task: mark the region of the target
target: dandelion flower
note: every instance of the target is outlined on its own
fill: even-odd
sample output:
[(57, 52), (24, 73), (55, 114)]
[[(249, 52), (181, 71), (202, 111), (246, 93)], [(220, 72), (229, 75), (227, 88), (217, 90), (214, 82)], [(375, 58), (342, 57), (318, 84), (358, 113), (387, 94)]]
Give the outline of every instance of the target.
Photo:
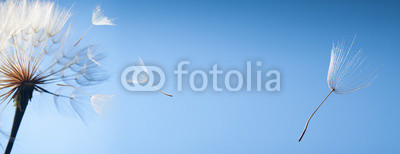
[(353, 92), (370, 85), (376, 77), (378, 68), (371, 67), (365, 63), (366, 58), (362, 56), (362, 50), (355, 51), (354, 52), (352, 48), (355, 38), (354, 38), (349, 48), (346, 51), (344, 43), (338, 43), (338, 45), (333, 45), (331, 52), (331, 58), (327, 78), (328, 86), (331, 91), (320, 104), (311, 115), (307, 121), (306, 125), (299, 139), (299, 143), (304, 135), (311, 119), (317, 111), (330, 95), (334, 92), (337, 94), (345, 94)]
[[(71, 15), (70, 9), (65, 9), (54, 4), (54, 2), (37, 0), (28, 1), (24, 0), (18, 1), (14, 0), (0, 1), (0, 103), (6, 107), (12, 100), (15, 105), (15, 115), (8, 144), (5, 151), (7, 154), (11, 152), (16, 136), (24, 114), (30, 101), (34, 97), (33, 93), (38, 92), (44, 95), (50, 95), (54, 97), (54, 103), (59, 106), (62, 99), (70, 101), (66, 105), (72, 106), (74, 110), (74, 114), (84, 121), (92, 110), (99, 110), (99, 105), (109, 97), (99, 97), (99, 95), (77, 97), (78, 90), (70, 91), (58, 90), (66, 86), (57, 86), (57, 84), (67, 85), (71, 87), (85, 87), (101, 83), (108, 77), (103, 69), (99, 65), (100, 61), (104, 59), (104, 55), (94, 50), (97, 50), (93, 45), (80, 49), (72, 49), (73, 47), (68, 45), (68, 35), (70, 31), (70, 27), (66, 26)], [(93, 103), (96, 107), (85, 105), (87, 99), (93, 99)]]
[(93, 11), (92, 16), (92, 24), (79, 40), (78, 40), (74, 46), (76, 46), (93, 26), (96, 25), (108, 25), (112, 26), (116, 25), (112, 22), (114, 20), (112, 19), (107, 18), (109, 17), (104, 16), (104, 15), (100, 7), (100, 5), (97, 5)]

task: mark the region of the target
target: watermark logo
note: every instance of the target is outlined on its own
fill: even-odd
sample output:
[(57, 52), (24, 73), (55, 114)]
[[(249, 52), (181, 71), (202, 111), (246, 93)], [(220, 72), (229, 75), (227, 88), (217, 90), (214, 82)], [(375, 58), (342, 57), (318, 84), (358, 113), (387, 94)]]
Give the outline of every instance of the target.
[(154, 66), (149, 66), (139, 65), (137, 66), (131, 66), (123, 70), (122, 74), (121, 75), (121, 82), (124, 88), (130, 91), (157, 91), (158, 89), (154, 87), (158, 87), (162, 88), (164, 86), (166, 77), (164, 72), (161, 68)]
[[(177, 64), (176, 68), (173, 72), (175, 78), (176, 76), (176, 91), (184, 91), (183, 87), (190, 87), (191, 91), (201, 92), (207, 90), (211, 86), (213, 91), (241, 91), (245, 89), (247, 91), (264, 91), (275, 92), (280, 91), (281, 79), (281, 75), (278, 70), (274, 70), (263, 71), (259, 69), (263, 63), (259, 61), (255, 62), (247, 61), (245, 71), (243, 72), (234, 69), (230, 70), (222, 70), (218, 68), (218, 64), (213, 65), (210, 70), (199, 70), (201, 69), (192, 70), (184, 69), (192, 63), (189, 61), (182, 61)], [(129, 67), (123, 70), (121, 77), (122, 84), (128, 91), (155, 91), (162, 88), (166, 80), (165, 72), (161, 68), (154, 66), (147, 66), (143, 65)]]

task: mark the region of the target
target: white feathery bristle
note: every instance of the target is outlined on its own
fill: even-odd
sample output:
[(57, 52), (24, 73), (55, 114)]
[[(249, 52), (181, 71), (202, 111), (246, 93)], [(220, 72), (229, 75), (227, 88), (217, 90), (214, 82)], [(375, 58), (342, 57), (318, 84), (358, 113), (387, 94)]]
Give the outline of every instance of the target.
[(337, 45), (332, 47), (330, 64), (328, 73), (327, 78), (328, 85), (330, 89), (334, 90), (338, 94), (344, 94), (353, 92), (367, 86), (369, 86), (376, 77), (378, 68), (374, 67), (371, 67), (365, 63), (366, 59), (362, 54), (362, 50), (354, 51), (352, 48), (354, 41), (351, 44), (348, 49), (344, 49), (345, 46), (342, 42)]
[(147, 69), (146, 65), (145, 65), (140, 57), (137, 58), (139, 58), (139, 62), (138, 65), (134, 66), (135, 68), (135, 72), (134, 72), (132, 80), (128, 80), (128, 82), (135, 83), (143, 84), (144, 83), (148, 82), (149, 78), (149, 71)]
[(93, 55), (92, 51), (93, 53), (93, 49), (89, 48), (88, 47), (87, 56), (93, 63), (94, 63), (100, 67), (101, 67), (101, 65), (98, 61), (94, 59), (95, 55)]
[(49, 21), (45, 30), (46, 34), (49, 36), (53, 36), (60, 32), (68, 20), (71, 16), (70, 10), (65, 10), (55, 7), (56, 8), (52, 10), (50, 18), (48, 20), (52, 21), (50, 23)]
[(92, 106), (100, 117), (104, 116), (103, 115), (104, 109), (105, 106), (114, 102), (115, 100), (115, 95), (93, 95), (91, 98), (91, 104)]
[(116, 25), (111, 21), (114, 19), (109, 19), (108, 17), (104, 16), (102, 10), (100, 9), (100, 5), (97, 5), (93, 11), (92, 16), (92, 24), (95, 25), (112, 25), (110, 26)]

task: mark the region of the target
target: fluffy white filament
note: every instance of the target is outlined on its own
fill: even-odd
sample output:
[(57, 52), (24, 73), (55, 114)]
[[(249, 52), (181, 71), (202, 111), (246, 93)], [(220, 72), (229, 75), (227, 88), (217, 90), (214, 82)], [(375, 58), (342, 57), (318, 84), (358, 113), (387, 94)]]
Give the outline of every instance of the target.
[(77, 46), (79, 43), (87, 33), (93, 26), (94, 25), (109, 25), (113, 26), (116, 24), (112, 23), (112, 20), (114, 19), (109, 19), (109, 18), (104, 16), (102, 10), (100, 9), (100, 5), (97, 5), (93, 11), (92, 16), (92, 24), (83, 35), (75, 44), (74, 46)]
[(342, 42), (337, 45), (333, 45), (331, 52), (331, 57), (330, 64), (328, 72), (327, 80), (329, 88), (338, 94), (344, 94), (353, 92), (367, 86), (369, 86), (376, 77), (377, 68), (371, 67), (365, 63), (366, 57), (362, 57), (362, 50), (355, 51), (352, 49), (354, 40), (353, 41), (348, 49), (344, 49), (345, 46)]
[(148, 84), (154, 88), (158, 91), (164, 94), (164, 95), (172, 97), (173, 95), (166, 93), (161, 90), (157, 87), (152, 84), (154, 83), (149, 82), (149, 72), (146, 66), (143, 62), (141, 58), (139, 56), (139, 65), (137, 66), (135, 66), (135, 71), (133, 75), (133, 80), (129, 80), (128, 82), (130, 82), (138, 84)]
[(104, 16), (104, 15), (100, 7), (100, 5), (97, 5), (93, 11), (92, 16), (92, 24), (95, 25), (112, 25), (110, 26), (116, 25), (111, 21), (114, 19), (109, 19), (108, 17)]
[(136, 67), (135, 70), (138, 74), (136, 76), (135, 74), (136, 80), (132, 80), (133, 83), (138, 83), (140, 84), (145, 83), (149, 81), (149, 75), (148, 75), (149, 73), (146, 66), (143, 62), (141, 58), (139, 56), (139, 64), (138, 66), (134, 66)]
[(91, 98), (91, 104), (93, 108), (94, 108), (98, 115), (102, 117), (103, 115), (105, 105), (106, 106), (115, 101), (115, 95), (93, 95)]

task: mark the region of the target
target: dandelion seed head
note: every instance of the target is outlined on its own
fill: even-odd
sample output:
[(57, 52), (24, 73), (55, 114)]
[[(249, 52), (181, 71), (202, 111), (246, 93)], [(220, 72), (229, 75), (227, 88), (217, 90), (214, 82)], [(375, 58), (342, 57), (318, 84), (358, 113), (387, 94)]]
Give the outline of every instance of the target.
[(95, 45), (91, 45), (83, 48), (75, 48), (70, 45), (69, 34), (71, 30), (71, 26), (69, 26), (69, 20), (72, 15), (70, 8), (66, 9), (57, 5), (51, 1), (34, 0), (30, 1), (24, 0), (19, 1), (15, 0), (8, 0), (0, 2), (0, 103), (9, 102), (19, 96), (21, 91), (31, 90), (28, 93), (32, 94), (34, 91), (53, 96), (56, 105), (59, 110), (66, 104), (75, 111), (74, 113), (84, 121), (86, 121), (85, 117), (91, 117), (84, 114), (85, 109), (79, 107), (86, 108), (90, 100), (91, 96), (83, 95), (78, 95), (78, 91), (72, 91), (58, 90), (72, 87), (61, 87), (56, 85), (62, 84), (80, 88), (87, 86), (99, 84), (108, 78), (106, 71), (102, 68), (100, 64), (105, 57), (97, 49)]

